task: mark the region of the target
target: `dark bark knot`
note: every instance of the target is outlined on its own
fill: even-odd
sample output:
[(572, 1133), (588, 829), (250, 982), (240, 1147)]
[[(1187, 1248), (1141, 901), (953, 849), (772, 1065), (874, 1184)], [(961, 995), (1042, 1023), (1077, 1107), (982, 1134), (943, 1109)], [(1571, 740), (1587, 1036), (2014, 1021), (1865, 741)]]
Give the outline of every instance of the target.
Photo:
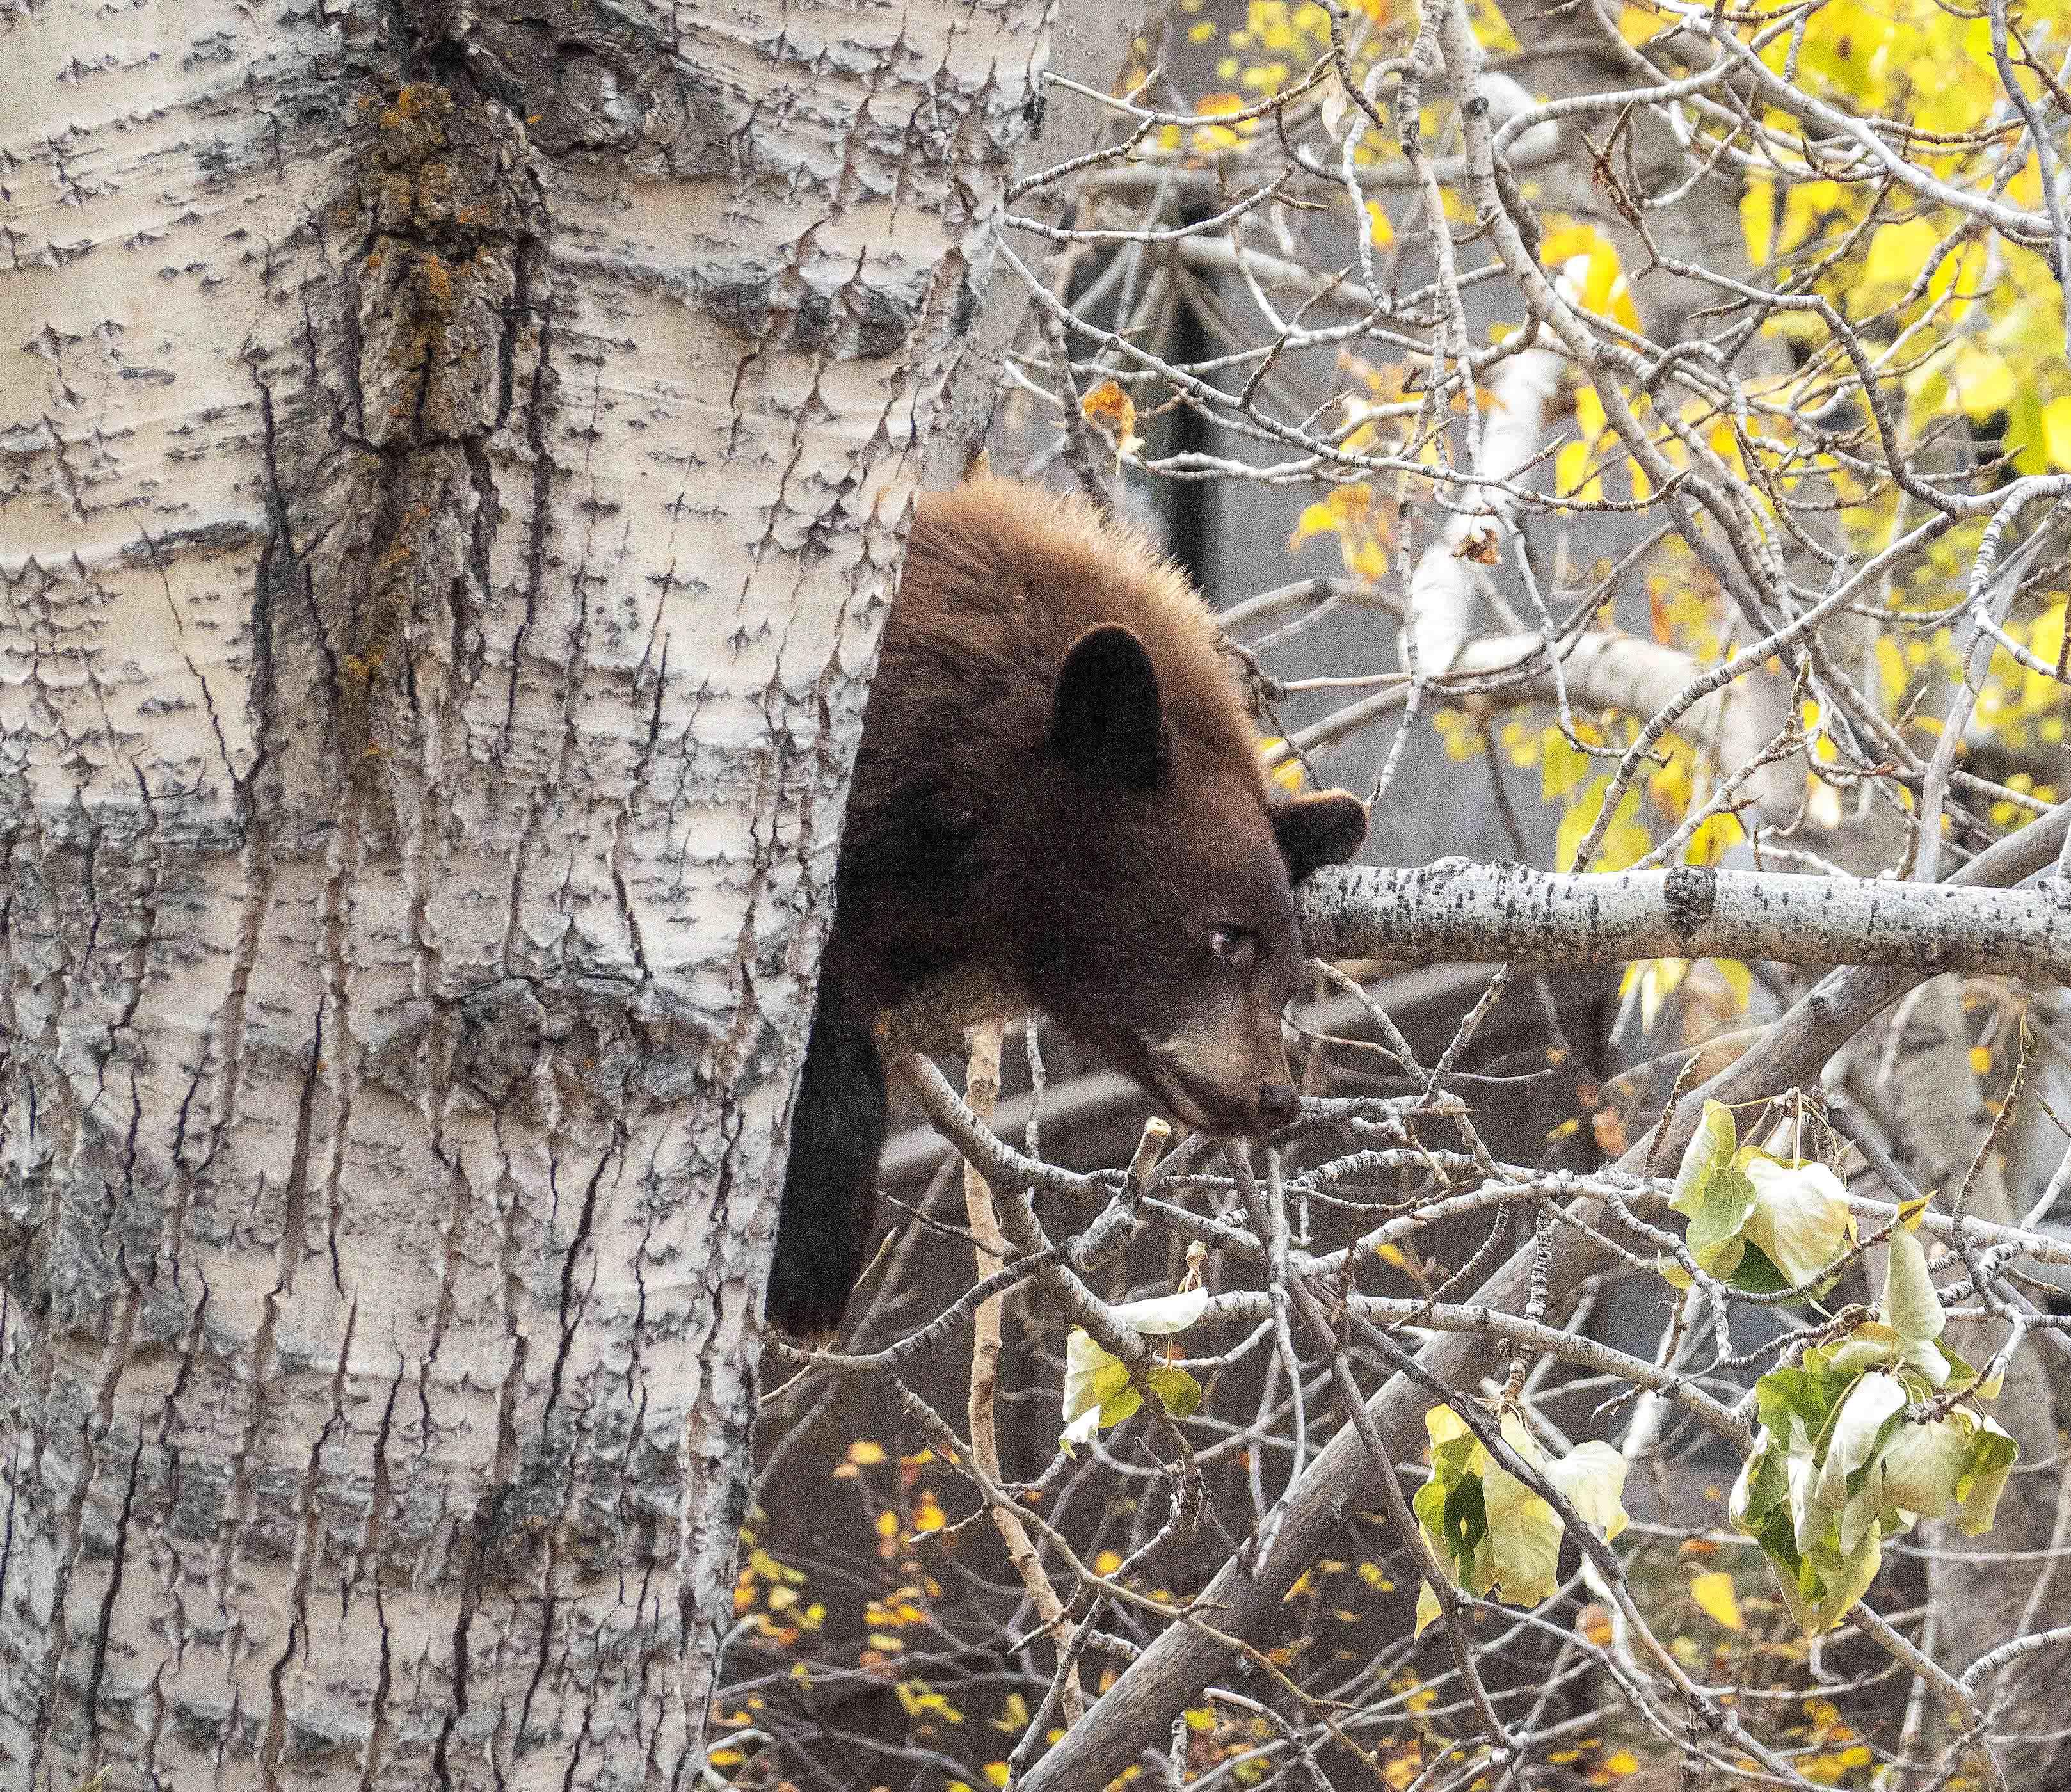
[(1665, 881), (1664, 901), (1669, 922), (1679, 937), (1687, 943), (1692, 941), (1714, 911), (1717, 896), (1717, 878), (1712, 870), (1682, 866), (1669, 871)]
[(503, 106), (434, 80), (416, 80), (359, 99), (351, 131), (349, 182), (338, 213), (357, 240), (340, 317), (324, 318), (311, 359), (338, 370), (345, 400), (328, 432), (314, 405), (304, 422), (314, 424), (282, 465), (293, 535), (328, 544), (307, 573), (328, 670), (337, 748), (347, 777), (387, 815), (394, 768), (420, 765), (426, 741), (478, 668), (478, 613), (498, 506), (489, 447), (523, 406), (539, 400), (549, 330), (546, 206), (523, 125)]
[(361, 425), (367, 442), (379, 449), (478, 439), (498, 425), (507, 412), (511, 395), (503, 373), (511, 346), (506, 338), (525, 322), (519, 300), (523, 261), (544, 236), (543, 207), (531, 178), (523, 128), (500, 105), (466, 101), (433, 82), (407, 84), (388, 100), (364, 100), (355, 145), (368, 246), (358, 266)]
[(607, 153), (615, 170), (657, 178), (696, 179), (726, 176), (748, 150), (742, 138), (752, 111), (735, 84), (716, 68), (705, 68), (630, 10), (596, 6), (587, 0), (526, 0), (522, 7), (494, 3), (466, 6), (406, 0), (413, 34), (424, 47), (440, 51), (483, 96), (525, 121), (531, 145), (553, 159)]

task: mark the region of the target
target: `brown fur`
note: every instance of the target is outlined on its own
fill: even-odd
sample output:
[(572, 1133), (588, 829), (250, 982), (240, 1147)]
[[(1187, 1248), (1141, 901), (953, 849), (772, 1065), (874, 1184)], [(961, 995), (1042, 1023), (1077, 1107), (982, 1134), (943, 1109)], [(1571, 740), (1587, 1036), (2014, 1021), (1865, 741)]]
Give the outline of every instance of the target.
[(1317, 863), (1350, 855), (1364, 834), (1364, 811), (1344, 793), (1278, 802), (1268, 790), (1230, 657), (1211, 616), (1175, 566), (1088, 503), (992, 478), (920, 501), (868, 706), (851, 791), (814, 1036), (799, 1098), (769, 1314), (793, 1330), (837, 1319), (862, 1251), (850, 1186), (863, 1158), (863, 1219), (882, 1130), (881, 1074), (867, 1040), (870, 1021), (925, 981), (957, 970), (982, 970), (1121, 1064), (1188, 1123), (1230, 1132), (1265, 1131), (1293, 1116), (1278, 1017), (1298, 979), (1301, 957), (1290, 889)]

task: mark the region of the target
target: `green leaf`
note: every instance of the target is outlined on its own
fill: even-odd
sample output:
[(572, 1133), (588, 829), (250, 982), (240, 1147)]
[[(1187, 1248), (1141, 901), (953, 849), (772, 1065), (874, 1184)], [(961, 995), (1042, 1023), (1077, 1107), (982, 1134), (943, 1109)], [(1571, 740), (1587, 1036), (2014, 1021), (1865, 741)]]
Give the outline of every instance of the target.
[(1434, 1474), (1418, 1488), (1412, 1501), (1413, 1511), (1421, 1526), (1434, 1544), (1442, 1541), (1445, 1533), (1445, 1507), (1451, 1485)]
[(1588, 1441), (1577, 1446), (1565, 1457), (1545, 1464), (1544, 1472), (1585, 1520), (1600, 1530), (1607, 1542), (1615, 1539), (1629, 1522), (1621, 1499), (1628, 1465), (1621, 1452), (1609, 1442)]
[(1812, 1283), (1853, 1237), (1854, 1226), (1844, 1188), (1827, 1165), (1811, 1161), (1783, 1163), (1761, 1154), (1742, 1153), (1739, 1167), (1753, 1187), (1753, 1201), (1745, 1227), (1748, 1241), (1761, 1249), (1789, 1286)]
[[(1139, 1409), (1142, 1397), (1121, 1360), (1097, 1344), (1084, 1328), (1074, 1327), (1068, 1336), (1063, 1398), (1064, 1427), (1060, 1437), (1060, 1446), (1067, 1450), (1092, 1439), (1097, 1431), (1122, 1421)], [(1205, 1310), (1208, 1296), (1203, 1289), (1118, 1304), (1110, 1310), (1113, 1316), (1139, 1332), (1154, 1335), (1175, 1334), (1196, 1322)], [(1167, 1410), (1183, 1417), (1197, 1409), (1202, 1393), (1197, 1383), (1183, 1371), (1165, 1368), (1152, 1370), (1146, 1378)]]
[(1889, 1241), (1886, 1285), (1880, 1306), (1881, 1316), (1889, 1323), (1902, 1346), (1909, 1346), (1939, 1339), (1946, 1321), (1928, 1269), (1924, 1251), (1915, 1233), (1900, 1228), (1893, 1231)]
[(1732, 1165), (1737, 1138), (1731, 1112), (1717, 1101), (1706, 1101), (1700, 1122), (1685, 1150), (1678, 1173), (1671, 1205), (1688, 1217), (1687, 1245), (1701, 1269), (1720, 1278), (1730, 1278), (1737, 1268), (1744, 1248), (1741, 1236), (1754, 1198), (1753, 1187)]
[(1755, 1189), (1748, 1177), (1729, 1167), (1716, 1173), (1708, 1180), (1687, 1230), (1687, 1244), (1700, 1268), (1720, 1278), (1730, 1281), (1738, 1273), (1746, 1249), (1745, 1228), (1755, 1201)]
[(1707, 1186), (1716, 1174), (1729, 1167), (1737, 1142), (1731, 1110), (1714, 1100), (1704, 1102), (1702, 1117), (1685, 1150), (1678, 1172), (1671, 1205), (1687, 1216), (1695, 1218)]
[[(1842, 1556), (1824, 1549), (1806, 1560), (1800, 1571), (1799, 1590), (1810, 1595), (1807, 1611), (1798, 1613), (1801, 1626), (1814, 1632), (1831, 1628), (1869, 1589), (1880, 1569), (1881, 1533), (1873, 1521), (1855, 1548)], [(1786, 1602), (1796, 1606), (1786, 1588)]]
[[(1838, 1517), (1839, 1549), (1851, 1555), (1865, 1530), (1874, 1526), (1877, 1508), (1884, 1503), (1871, 1486), (1870, 1467), (1892, 1425), (1909, 1403), (1905, 1388), (1897, 1376), (1872, 1371), (1860, 1376), (1840, 1408), (1821, 1462), (1819, 1479), (1811, 1495), (1813, 1507)], [(1800, 1528), (1801, 1548), (1804, 1546), (1805, 1530)]]
[[(1552, 1504), (1529, 1482), (1494, 1462), (1457, 1413), (1441, 1405), (1427, 1410), (1425, 1426), (1433, 1441), (1431, 1473), (1413, 1499), (1413, 1508), (1449, 1578), (1479, 1597), (1495, 1592), (1511, 1605), (1534, 1605), (1550, 1596), (1556, 1585), (1563, 1527)], [(1571, 1500), (1584, 1519), (1614, 1537), (1626, 1522), (1621, 1500), (1626, 1462), (1608, 1443), (1588, 1442), (1557, 1461), (1548, 1461), (1519, 1414), (1507, 1411), (1500, 1422), (1507, 1445)], [(1419, 1629), (1437, 1614), (1436, 1604), (1419, 1600)]]
[(1187, 1371), (1168, 1366), (1152, 1371), (1145, 1379), (1168, 1413), (1177, 1419), (1189, 1417), (1199, 1409), (1204, 1392), (1198, 1381)]
[(1476, 1552), (1490, 1531), (1485, 1481), (1482, 1477), (1470, 1476), (1457, 1481), (1446, 1491), (1440, 1506), (1439, 1524), (1436, 1538), (1463, 1576), (1470, 1572)]
[(1834, 1410), (1856, 1379), (1852, 1374), (1835, 1373), (1814, 1363), (1814, 1352), (1807, 1351), (1804, 1365), (1781, 1368), (1761, 1376), (1757, 1386), (1757, 1413), (1763, 1428), (1777, 1437), (1788, 1437), (1794, 1419), (1808, 1438), (1823, 1433)]
[(1794, 1428), (1782, 1463), (1788, 1487), (1787, 1503), (1795, 1544), (1801, 1552), (1811, 1552), (1823, 1534), (1831, 1532), (1832, 1515), (1820, 1504), (1817, 1497), (1820, 1472), (1820, 1458), (1813, 1443)]
[(1893, 1330), (1879, 1320), (1866, 1320), (1831, 1350), (1829, 1368), (1851, 1375), (1868, 1368), (1888, 1367), (1898, 1360), (1901, 1352), (1899, 1343)]
[(1563, 1527), (1552, 1506), (1525, 1483), (1499, 1466), (1492, 1466), (1485, 1479), (1487, 1520), (1493, 1569), (1504, 1601), (1522, 1606), (1535, 1605), (1551, 1597), (1558, 1585), (1558, 1562)]
[(1963, 1476), (1971, 1448), (1972, 1421), (1969, 1414), (1951, 1413), (1929, 1425), (1899, 1424), (1877, 1462), (1881, 1496), (1885, 1501), (1920, 1517), (1942, 1518), (1956, 1499), (1956, 1489)]
[(1880, 1566), (1882, 1528), (1875, 1514), (1869, 1515), (1852, 1548), (1843, 1550), (1834, 1515), (1812, 1501), (1821, 1466), (1802, 1432), (1794, 1432), (1788, 1448), (1765, 1429), (1729, 1499), (1728, 1517), (1737, 1528), (1755, 1539), (1770, 1565), (1787, 1605), (1801, 1628), (1812, 1633), (1831, 1627), (1868, 1588)]
[(1785, 1466), (1785, 1453), (1769, 1431), (1759, 1433), (1757, 1442), (1729, 1496), (1727, 1512), (1729, 1523), (1745, 1534), (1759, 1537), (1780, 1511), (1788, 1528), (1788, 1480)]
[(1751, 1244), (1744, 1244), (1740, 1259), (1730, 1274), (1724, 1277), (1729, 1286), (1745, 1293), (1763, 1295), (1780, 1293), (1794, 1285), (1781, 1273), (1765, 1252)]
[(2016, 1440), (1991, 1418), (1980, 1416), (1971, 1441), (1963, 1473), (1957, 1482), (1956, 1499), (1961, 1511), (1957, 1526), (1966, 1536), (1976, 1536), (1991, 1528), (1997, 1505), (2019, 1454)]
[(1092, 1384), (1095, 1413), (1099, 1428), (1109, 1428), (1130, 1417), (1141, 1407), (1141, 1394), (1129, 1376), (1126, 1366), (1113, 1357), (1107, 1357), (1094, 1374)]
[(1813, 1162), (1784, 1162), (1754, 1150), (1737, 1150), (1732, 1114), (1721, 1104), (1708, 1101), (1679, 1168), (1671, 1205), (1688, 1217), (1687, 1245), (1700, 1269), (1744, 1291), (1765, 1294), (1800, 1286), (1816, 1293), (1816, 1279), (1855, 1235), (1843, 1188), (1827, 1166)]

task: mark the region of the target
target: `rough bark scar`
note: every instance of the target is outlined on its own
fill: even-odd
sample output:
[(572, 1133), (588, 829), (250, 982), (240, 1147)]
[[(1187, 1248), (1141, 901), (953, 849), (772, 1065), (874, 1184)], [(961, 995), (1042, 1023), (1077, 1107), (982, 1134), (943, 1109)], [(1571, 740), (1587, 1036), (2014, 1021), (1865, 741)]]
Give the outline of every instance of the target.
[(1685, 866), (1670, 870), (1665, 881), (1664, 900), (1668, 921), (1678, 936), (1687, 942), (1694, 940), (1703, 925), (1712, 914), (1717, 898), (1717, 880), (1715, 874), (1708, 869)]
[(549, 321), (546, 209), (523, 125), (502, 106), (433, 81), (416, 81), (363, 100), (353, 121), (351, 177), (336, 218), (356, 238), (333, 339), (312, 351), (338, 380), (342, 402), (281, 474), (284, 506), (301, 519), (294, 535), (329, 543), (309, 586), (326, 662), (338, 749), (346, 774), (383, 815), (416, 804), (386, 787), (440, 757), (428, 748), (479, 668), (478, 616), (499, 504), (488, 450), (520, 408), (536, 409)]

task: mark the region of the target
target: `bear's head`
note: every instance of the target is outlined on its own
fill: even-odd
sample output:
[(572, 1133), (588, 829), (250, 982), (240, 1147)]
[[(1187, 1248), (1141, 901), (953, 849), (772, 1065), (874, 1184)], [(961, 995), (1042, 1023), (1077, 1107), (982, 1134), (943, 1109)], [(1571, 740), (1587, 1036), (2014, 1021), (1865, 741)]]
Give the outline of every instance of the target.
[(1299, 1108), (1282, 1044), (1281, 1011), (1298, 990), (1302, 958), (1292, 892), (1317, 866), (1348, 860), (1366, 838), (1367, 812), (1355, 796), (1339, 789), (1282, 800), (1268, 792), (1253, 742), (1229, 728), (1195, 728), (1164, 711), (1156, 666), (1142, 641), (1126, 627), (1109, 623), (1089, 629), (1071, 647), (1056, 680), (1048, 745), (1053, 850), (1031, 900), (1031, 992), (1056, 1019), (1125, 1069), (1187, 1124), (1220, 1134), (1261, 1134), (1292, 1121)]

